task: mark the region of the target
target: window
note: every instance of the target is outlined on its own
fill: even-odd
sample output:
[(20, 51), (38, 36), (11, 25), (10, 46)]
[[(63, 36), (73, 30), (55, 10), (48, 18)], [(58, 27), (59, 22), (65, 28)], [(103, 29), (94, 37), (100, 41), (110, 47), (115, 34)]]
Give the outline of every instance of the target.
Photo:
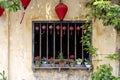
[(84, 36), (83, 31), (84, 30), (80, 27), (84, 24), (85, 24), (85, 21), (33, 21), (32, 32), (32, 36), (33, 34), (32, 38), (33, 42), (32, 41), (33, 55), (33, 64), (34, 62), (34, 58), (37, 56), (41, 56), (41, 58), (44, 57), (48, 59), (52, 58), (50, 57), (57, 59), (60, 52), (61, 53), (62, 51), (64, 59), (69, 59), (70, 57), (70, 55), (74, 55), (74, 59), (77, 60), (75, 59), (81, 58), (82, 60), (86, 59), (90, 59), (90, 55), (85, 52), (84, 50), (85, 46), (79, 41), (81, 41), (81, 37)]

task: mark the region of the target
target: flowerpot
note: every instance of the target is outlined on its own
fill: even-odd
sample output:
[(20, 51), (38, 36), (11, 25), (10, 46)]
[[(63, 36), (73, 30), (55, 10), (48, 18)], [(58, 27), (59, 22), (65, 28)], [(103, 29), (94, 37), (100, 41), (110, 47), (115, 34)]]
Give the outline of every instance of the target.
[(41, 67), (51, 67), (51, 64), (41, 64)]
[(64, 62), (60, 62), (59, 65), (59, 67), (64, 67), (65, 65), (65, 63)]
[(42, 64), (47, 64), (47, 62), (45, 61), (43, 61)]
[(78, 65), (82, 64), (80, 63), (82, 62), (77, 62)]
[(92, 66), (90, 64), (86, 64), (86, 67), (89, 68)]
[(51, 67), (55, 67), (57, 65), (55, 63), (51, 63)]
[(70, 63), (70, 67), (74, 67), (76, 65), (74, 63)]
[(35, 67), (40, 67), (40, 61), (35, 61)]

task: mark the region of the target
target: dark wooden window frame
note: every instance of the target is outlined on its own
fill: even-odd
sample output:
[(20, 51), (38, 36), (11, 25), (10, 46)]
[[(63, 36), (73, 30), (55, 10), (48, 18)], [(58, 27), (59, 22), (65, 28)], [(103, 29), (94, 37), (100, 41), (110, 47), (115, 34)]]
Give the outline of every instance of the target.
[[(46, 69), (49, 69), (49, 68), (72, 68), (72, 69), (88, 69), (84, 66), (84, 63), (82, 67), (39, 67), (39, 68), (36, 68), (34, 67), (34, 57), (36, 57), (34, 56), (34, 39), (35, 37), (34, 37), (34, 26), (35, 26), (35, 24), (37, 24), (37, 23), (40, 24), (39, 26), (41, 26), (41, 24), (44, 24), (45, 23), (45, 24), (48, 23), (47, 26), (48, 27), (48, 24), (50, 24), (50, 23), (54, 23), (55, 25), (57, 23), (61, 25), (65, 23), (68, 23), (68, 26), (69, 26), (69, 23), (74, 23), (77, 24), (77, 23), (82, 24), (82, 25), (85, 24), (86, 21), (83, 20), (76, 20), (76, 21), (34, 21), (32, 22), (32, 67), (34, 67), (36, 69), (43, 69), (46, 68)], [(82, 59), (84, 59), (83, 45), (82, 45)], [(53, 50), (53, 57), (55, 58), (55, 50)], [(75, 47), (75, 60), (76, 60), (76, 47)], [(46, 56), (48, 60), (48, 50), (46, 52), (47, 53), (47, 56)], [(89, 55), (89, 58), (91, 60), (91, 55)], [(48, 38), (48, 32), (47, 33), (46, 35), (47, 35), (47, 37), (46, 38)], [(48, 45), (48, 39), (47, 39), (47, 44), (46, 45)], [(82, 30), (82, 36), (83, 36), (83, 30)], [(68, 40), (68, 46), (69, 46), (69, 40)], [(39, 52), (39, 54), (41, 56), (41, 52)], [(69, 58), (69, 53), (67, 53), (68, 54), (68, 58)], [(39, 43), (41, 45), (41, 40), (40, 40), (40, 43)], [(62, 51), (62, 48), (59, 49)], [(41, 33), (41, 29), (40, 29), (40, 33)], [(41, 47), (40, 47), (40, 51), (41, 51)], [(68, 34), (71, 34), (68, 32)], [(76, 35), (76, 32), (75, 32), (75, 35)], [(76, 45), (76, 42), (75, 42), (75, 45)], [(68, 38), (70, 37), (68, 36)], [(53, 40), (55, 40), (55, 38)], [(55, 44), (54, 41), (53, 42)], [(53, 48), (55, 48), (55, 46)], [(46, 49), (48, 49), (48, 47)], [(69, 50), (69, 48), (67, 50)], [(91, 21), (90, 24), (91, 24)], [(45, 28), (48, 29), (48, 28)], [(41, 39), (41, 36), (40, 36)], [(75, 28), (76, 28), (76, 27)], [(47, 31), (48, 31), (48, 30)], [(62, 30), (61, 31), (62, 31)], [(54, 33), (53, 33), (54, 34)], [(76, 39), (76, 38), (75, 39)], [(60, 44), (61, 45), (61, 44)]]

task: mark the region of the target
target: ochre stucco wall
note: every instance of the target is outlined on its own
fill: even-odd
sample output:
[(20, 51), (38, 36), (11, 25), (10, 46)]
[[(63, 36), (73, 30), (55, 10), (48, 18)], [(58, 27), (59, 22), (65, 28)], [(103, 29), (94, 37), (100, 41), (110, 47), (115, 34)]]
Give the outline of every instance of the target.
[[(85, 80), (89, 80), (89, 71), (83, 70), (63, 70), (60, 72), (57, 70), (40, 70), (35, 73), (33, 71), (31, 67), (32, 67), (32, 21), (37, 20), (58, 20), (57, 16), (56, 16), (54, 8), (59, 2), (59, 0), (31, 0), (31, 2), (25, 12), (25, 16), (23, 20), (22, 24), (20, 24), (20, 21), (22, 17), (23, 10), (20, 10), (14, 13), (11, 12), (8, 16), (5, 14), (1, 17), (0, 18), (0, 63), (0, 71), (4, 70), (6, 71), (6, 75), (8, 75), (9, 80), (35, 80), (35, 76), (38, 76), (44, 80), (48, 80), (48, 78), (51, 80), (67, 80), (65, 79), (70, 80), (79, 80), (82, 75), (85, 76)], [(116, 43), (117, 39), (116, 31), (111, 27), (103, 27), (102, 22), (98, 20), (95, 22), (93, 22), (93, 29), (92, 42), (95, 47), (98, 48), (98, 55), (97, 59), (103, 59), (106, 54), (112, 54), (116, 52), (116, 46), (120, 43)], [(85, 15), (87, 11), (85, 7), (84, 8), (85, 3), (84, 0), (64, 0), (64, 2), (68, 7), (69, 9), (67, 14), (65, 18), (65, 20), (81, 20), (85, 19), (84, 16)], [(117, 65), (117, 62), (113, 61), (113, 62), (106, 59), (103, 61), (99, 62), (93, 61), (95, 66), (96, 66), (103, 63), (109, 63), (113, 66), (114, 70), (113, 74), (117, 74), (118, 68), (115, 67), (119, 65)], [(49, 77), (47, 78), (46, 79), (46, 74)], [(62, 79), (59, 78), (63, 77), (62, 78)], [(9, 31), (9, 35), (8, 33)]]

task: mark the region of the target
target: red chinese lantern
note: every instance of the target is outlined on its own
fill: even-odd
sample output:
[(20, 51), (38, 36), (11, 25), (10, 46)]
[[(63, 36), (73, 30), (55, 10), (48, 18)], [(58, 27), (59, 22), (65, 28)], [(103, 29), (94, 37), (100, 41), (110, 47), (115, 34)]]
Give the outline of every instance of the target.
[(60, 26), (58, 24), (56, 27), (57, 30), (57, 34), (59, 34)]
[(80, 29), (80, 27), (78, 25), (76, 29), (78, 32)]
[(69, 26), (71, 27), (69, 28), (71, 32), (71, 36), (72, 34), (72, 30), (73, 32), (74, 28), (73, 26)]
[(76, 29), (78, 33), (79, 36), (80, 27), (78, 25)]
[(0, 7), (0, 15), (1, 17), (4, 11), (4, 8)]
[(63, 26), (63, 32), (65, 35), (66, 26)]
[(45, 32), (46, 28), (46, 26), (44, 25), (42, 26), (43, 34)]
[(39, 29), (38, 25), (37, 27), (36, 25), (35, 30), (38, 31)]
[(61, 0), (60, 1), (60, 2), (55, 8), (56, 13), (59, 19), (62, 20), (63, 20), (68, 10), (68, 8), (65, 4), (61, 2)]
[[(29, 4), (31, 0), (21, 0), (22, 8), (23, 6), (24, 10), (26, 9)], [(24, 11), (23, 14), (21, 21), (20, 20), (20, 24), (21, 24), (23, 20), (25, 13)]]
[(52, 34), (52, 32), (53, 26), (51, 24), (49, 27), (50, 30), (50, 34)]
[(29, 4), (31, 0), (21, 0), (21, 1), (22, 6), (25, 10)]
[(42, 29), (45, 30), (46, 28), (45, 24), (44, 26), (43, 24)]

